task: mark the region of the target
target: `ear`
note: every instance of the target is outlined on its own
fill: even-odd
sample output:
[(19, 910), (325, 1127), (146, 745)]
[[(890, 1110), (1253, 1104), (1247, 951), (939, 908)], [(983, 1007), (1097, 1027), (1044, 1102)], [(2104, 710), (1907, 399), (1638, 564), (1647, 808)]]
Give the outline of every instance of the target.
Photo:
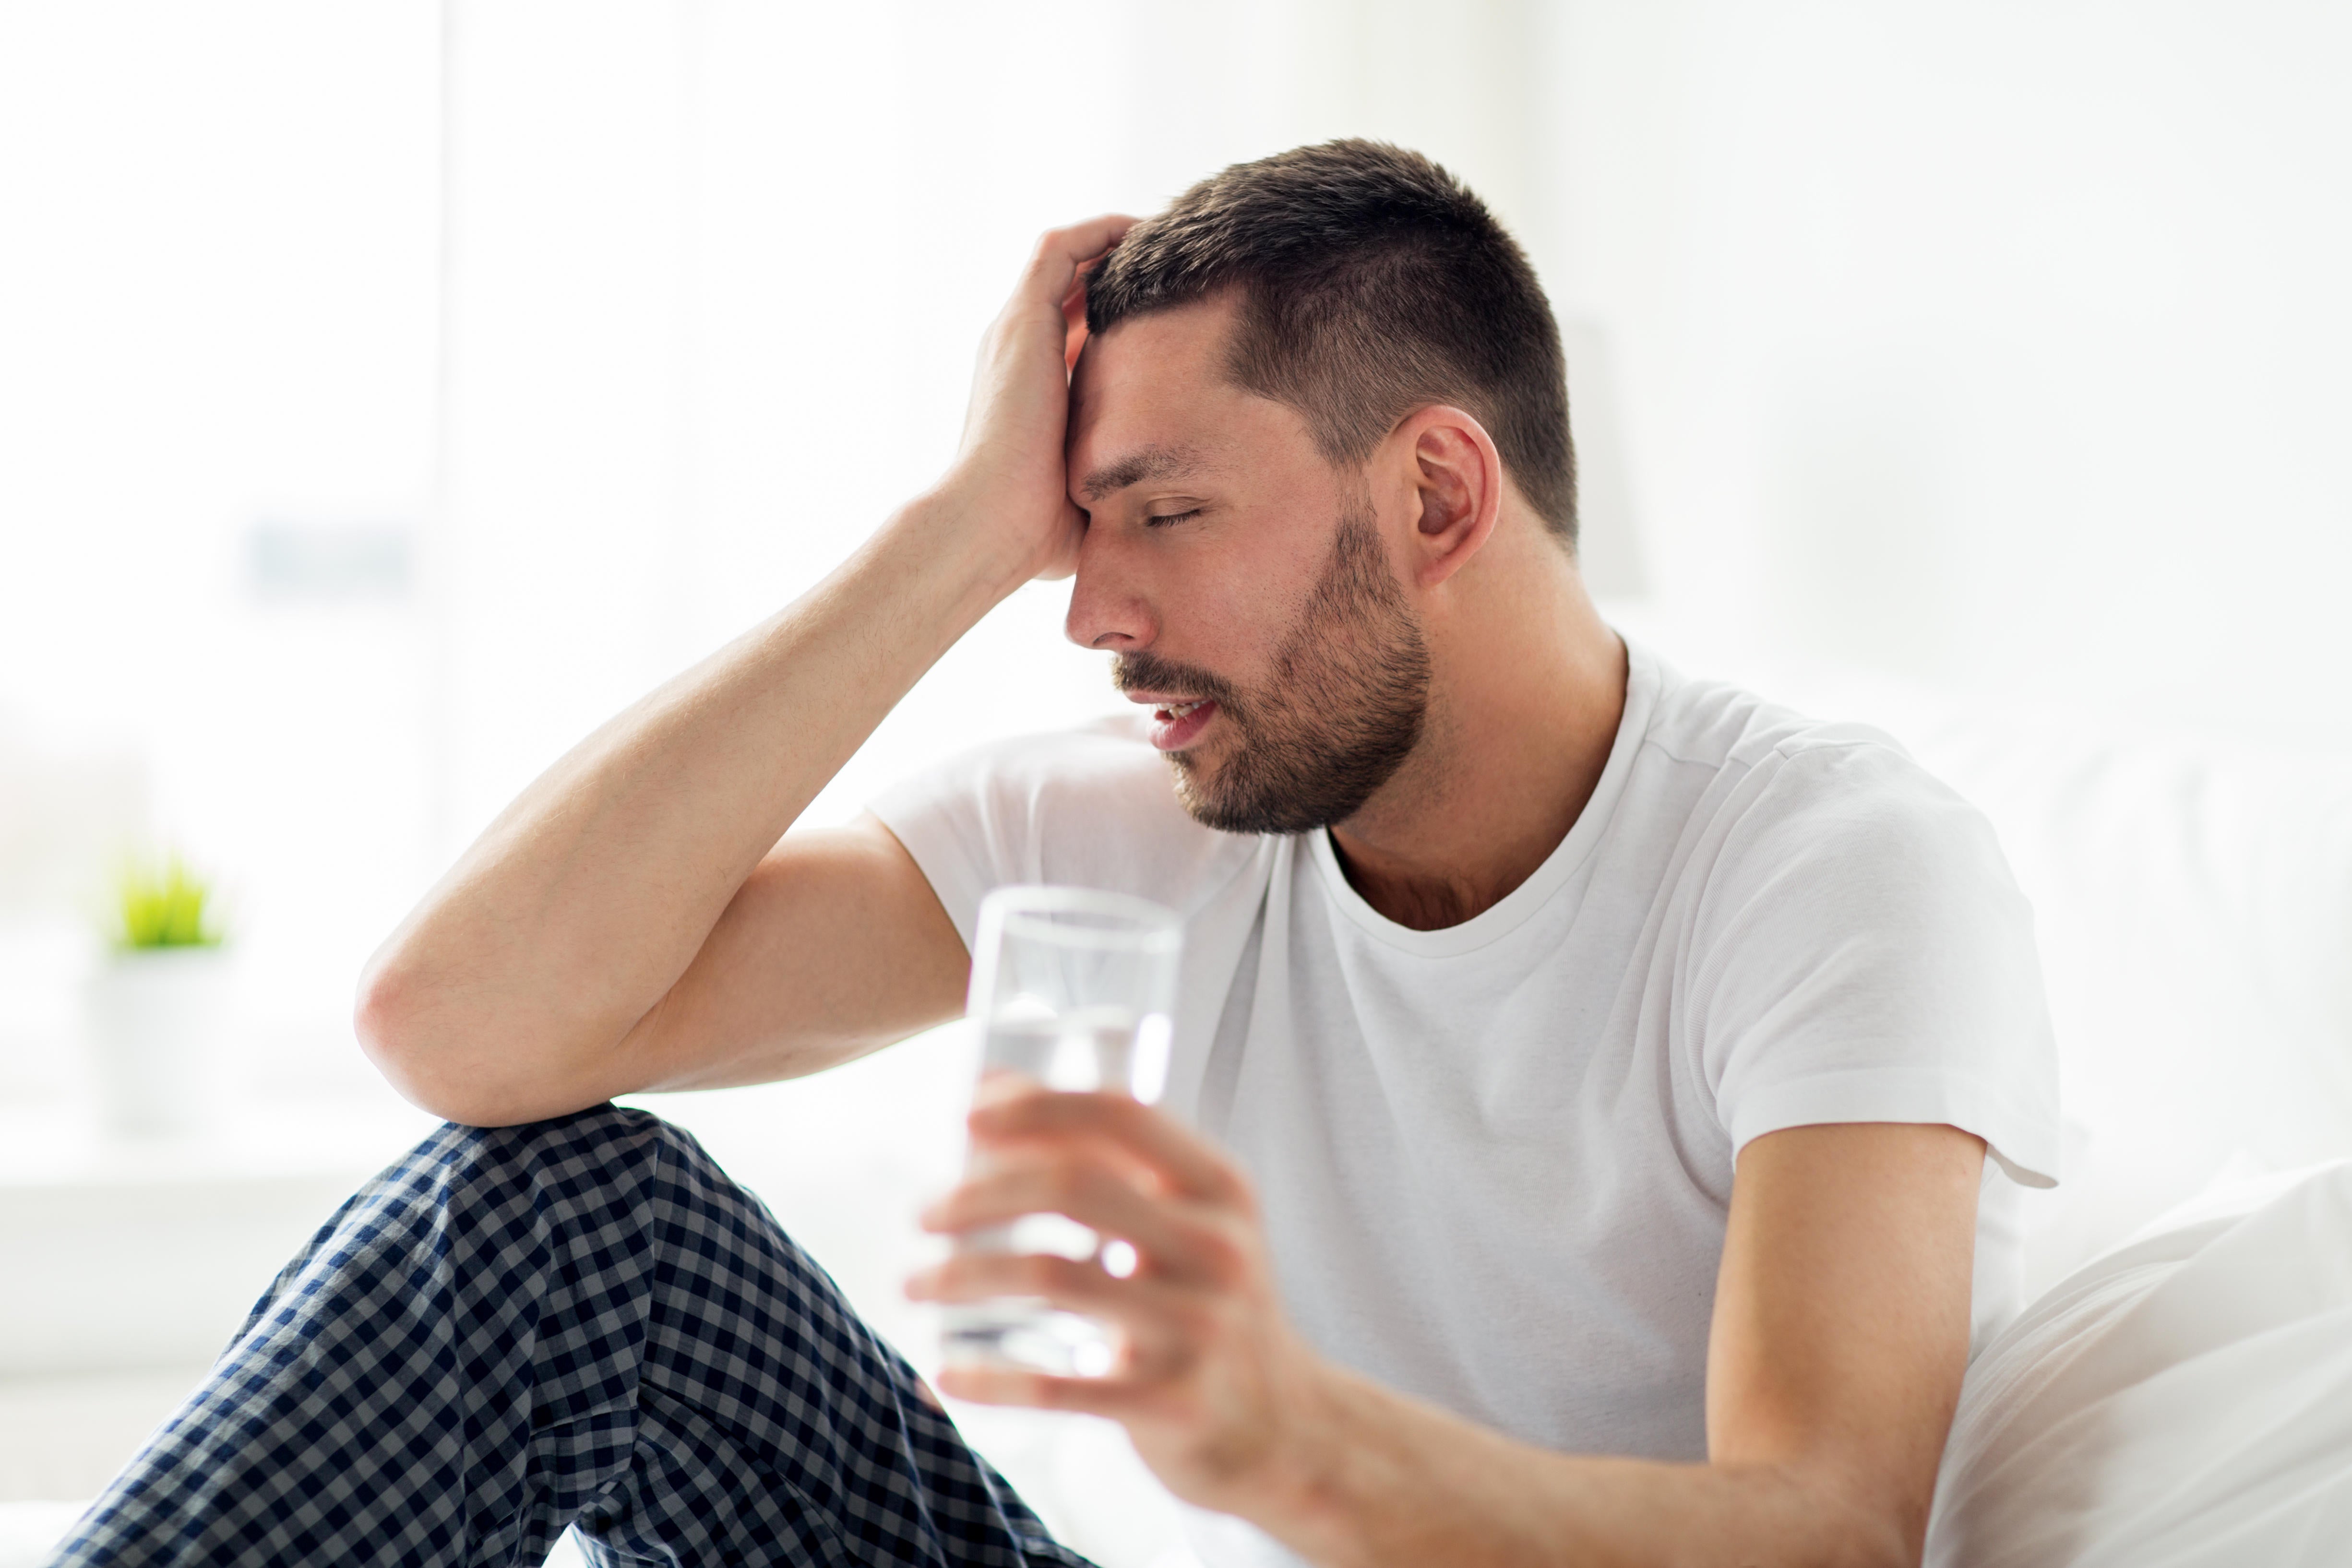
[(1501, 507), (1503, 482), (1500, 457), (1489, 434), (1474, 416), (1456, 407), (1439, 405), (1419, 410), (1397, 427), (1391, 438), (1407, 469), (1419, 513), (1415, 538), (1417, 585), (1429, 589), (1445, 581), (1484, 547), (1496, 527)]

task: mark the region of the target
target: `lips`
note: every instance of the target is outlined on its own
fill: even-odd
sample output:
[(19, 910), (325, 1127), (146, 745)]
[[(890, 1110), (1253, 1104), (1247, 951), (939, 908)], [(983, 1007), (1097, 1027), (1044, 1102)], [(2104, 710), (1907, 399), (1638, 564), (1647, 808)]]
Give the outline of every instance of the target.
[(1194, 743), (1220, 709), (1214, 699), (1170, 697), (1129, 694), (1134, 701), (1152, 703), (1153, 709), (1149, 734), (1154, 747), (1166, 753), (1180, 750)]

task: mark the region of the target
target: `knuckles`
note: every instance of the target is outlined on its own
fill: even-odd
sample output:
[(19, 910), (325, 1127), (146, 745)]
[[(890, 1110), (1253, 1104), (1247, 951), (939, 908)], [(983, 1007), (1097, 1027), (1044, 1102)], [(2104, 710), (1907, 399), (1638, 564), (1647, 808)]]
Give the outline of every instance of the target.
[(1194, 1263), (1205, 1281), (1213, 1288), (1230, 1290), (1244, 1284), (1251, 1274), (1254, 1253), (1247, 1241), (1229, 1226), (1212, 1223), (1203, 1227), (1193, 1241)]
[(940, 1267), (937, 1277), (940, 1294), (947, 1299), (981, 1299), (1002, 1294), (1090, 1298), (1100, 1294), (1100, 1281), (1108, 1279), (1096, 1265), (1049, 1254), (966, 1254), (952, 1258)]
[(1078, 1158), (1066, 1157), (1026, 1162), (965, 1186), (949, 1206), (950, 1219), (959, 1224), (982, 1224), (1035, 1212), (1061, 1212), (1074, 1218), (1101, 1218), (1120, 1196), (1118, 1178)]
[(1056, 1209), (1066, 1211), (1072, 1208), (1094, 1209), (1103, 1194), (1103, 1182), (1098, 1174), (1084, 1166), (1066, 1162), (1058, 1162), (1049, 1168), (1040, 1186), (1043, 1196), (1050, 1199)]

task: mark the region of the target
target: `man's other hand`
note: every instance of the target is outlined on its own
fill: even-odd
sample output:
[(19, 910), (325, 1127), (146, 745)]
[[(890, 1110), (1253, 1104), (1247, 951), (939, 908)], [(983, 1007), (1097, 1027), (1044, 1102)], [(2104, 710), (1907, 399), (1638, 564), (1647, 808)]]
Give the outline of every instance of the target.
[(1039, 1212), (1059, 1212), (1135, 1247), (1139, 1267), (1120, 1279), (1092, 1260), (961, 1254), (910, 1281), (910, 1295), (948, 1302), (1028, 1295), (1118, 1325), (1129, 1343), (1109, 1377), (1073, 1380), (1000, 1369), (951, 1368), (942, 1389), (974, 1401), (1086, 1411), (1118, 1419), (1162, 1482), (1189, 1501), (1248, 1518), (1310, 1561), (1338, 1568), (1557, 1563), (1916, 1564), (1937, 1464), (1968, 1351), (1971, 1234), (1984, 1144), (1948, 1125), (1860, 1124), (1796, 1127), (1755, 1139), (1738, 1159), (1708, 1373), (1709, 1462), (1695, 1464), (1548, 1452), (1469, 1423), (1323, 1361), (1286, 1325), (1276, 1302), (1260, 1224), (1246, 1182), (1223, 1156), (1164, 1115), (1118, 1097), (1037, 1092), (985, 1103), (971, 1119), (982, 1171), (925, 1214), (928, 1228), (957, 1233)]
[(960, 1234), (1038, 1213), (1061, 1213), (1133, 1249), (1133, 1267), (1114, 1276), (1100, 1259), (961, 1252), (908, 1281), (909, 1296), (946, 1303), (1027, 1296), (1114, 1324), (1123, 1343), (1117, 1364), (1104, 1378), (1066, 1378), (1001, 1367), (949, 1366), (938, 1381), (947, 1394), (977, 1402), (1083, 1411), (1120, 1420), (1145, 1461), (1175, 1493), (1200, 1505), (1246, 1513), (1293, 1478), (1296, 1432), (1318, 1404), (1324, 1365), (1283, 1319), (1255, 1200), (1244, 1176), (1221, 1154), (1164, 1113), (1118, 1095), (1030, 1090), (986, 1101), (970, 1117), (979, 1171), (923, 1214), (926, 1229)]
[(1065, 463), (1070, 372), (1085, 340), (1084, 276), (1123, 235), (1135, 220), (1115, 214), (1048, 233), (1041, 238), (1011, 298), (983, 337), (959, 455), (936, 493), (950, 502), (961, 526), (992, 530), (1009, 566), (1020, 578), (1068, 576), (1074, 570), (1084, 517), (1068, 496)]

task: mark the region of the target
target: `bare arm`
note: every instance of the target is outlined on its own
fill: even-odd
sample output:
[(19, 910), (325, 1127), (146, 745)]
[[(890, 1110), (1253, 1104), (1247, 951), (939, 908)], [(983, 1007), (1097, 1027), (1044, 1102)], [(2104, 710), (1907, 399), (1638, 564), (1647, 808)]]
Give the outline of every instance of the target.
[(362, 982), (357, 1021), (362, 1044), (404, 1094), (436, 1113), (486, 1125), (558, 1115), (627, 1090), (740, 1082), (810, 1071), (946, 1017), (961, 993), (962, 945), (909, 856), (879, 824), (784, 839), (785, 831), (918, 678), (993, 605), (1029, 577), (1066, 572), (1080, 526), (1062, 471), (1073, 287), (1082, 265), (1115, 242), (1126, 220), (1105, 219), (1046, 235), (983, 346), (962, 452), (940, 486), (897, 513), (843, 567), (796, 603), (611, 720), (550, 768), (492, 824), (377, 953)]
[[(1248, 1518), (1325, 1568), (1575, 1564), (1901, 1565), (1918, 1562), (1939, 1458), (1965, 1366), (1981, 1141), (1950, 1127), (1875, 1124), (1796, 1128), (1761, 1137), (1741, 1152), (1717, 1292), (1708, 1367), (1709, 1461), (1702, 1465), (1563, 1455), (1523, 1444), (1375, 1385), (1317, 1357), (1281, 1322), (1247, 1186), (1220, 1155), (1163, 1116), (1103, 1096), (1037, 1094), (974, 1113), (974, 1133), (1022, 1152), (943, 1201), (929, 1222), (948, 1230), (991, 1223), (994, 1216), (1051, 1207), (1133, 1241), (1145, 1262), (1129, 1281), (1059, 1258), (960, 1257), (916, 1281), (916, 1293), (949, 1299), (1028, 1292), (1121, 1321), (1135, 1363), (1102, 1382), (950, 1368), (940, 1386), (969, 1398), (1093, 1411), (1120, 1419), (1161, 1479), (1192, 1500)], [(1122, 1173), (1140, 1166), (1155, 1177), (1141, 1190)]]
[(1340, 1453), (1338, 1487), (1312, 1505), (1305, 1534), (1332, 1564), (1551, 1563), (1897, 1565), (1918, 1562), (1937, 1467), (1966, 1361), (1980, 1142), (1948, 1127), (1860, 1124), (1793, 1129), (1759, 1139), (1742, 1153), (1721, 1270), (1708, 1363), (1708, 1463), (1693, 1467), (1545, 1453), (1360, 1385), (1343, 1389), (1339, 1407), (1376, 1439)]

